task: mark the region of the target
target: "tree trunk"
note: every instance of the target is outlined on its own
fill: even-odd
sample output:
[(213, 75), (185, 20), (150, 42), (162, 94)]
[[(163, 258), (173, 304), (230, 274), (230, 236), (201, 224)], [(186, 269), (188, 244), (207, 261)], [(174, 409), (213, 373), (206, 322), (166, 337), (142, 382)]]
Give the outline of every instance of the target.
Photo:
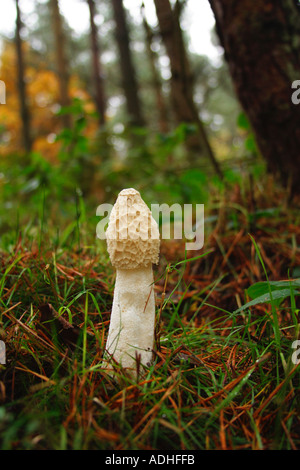
[(162, 133), (168, 133), (168, 113), (165, 102), (162, 90), (162, 82), (160, 74), (158, 69), (157, 62), (157, 54), (153, 51), (152, 46), (153, 36), (153, 32), (147, 21), (144, 11), (144, 3), (141, 9), (143, 20), (143, 26), (145, 31), (146, 47), (149, 61), (151, 69), (153, 86), (155, 94), (157, 111), (158, 111), (159, 123), (159, 128)]
[(104, 88), (104, 80), (100, 58), (100, 53), (99, 42), (98, 38), (97, 29), (94, 18), (95, 18), (95, 4), (94, 0), (87, 0), (89, 8), (90, 14), (90, 28), (91, 46), (92, 58), (93, 70), (95, 93), (95, 100), (97, 109), (99, 116), (100, 125), (104, 125), (105, 123), (106, 102)]
[(300, 193), (300, 106), (293, 104), (291, 98), (293, 81), (300, 78), (300, 9), (294, 0), (280, 0), (276, 1), (256, 0), (245, 0), (241, 2), (234, 0), (209, 0), (216, 19), (217, 31), (227, 60), (238, 97), (249, 119), (256, 137), (257, 144), (271, 171), (280, 176), (284, 184), (290, 185), (293, 193)]
[(189, 139), (187, 143), (191, 151), (196, 154), (200, 151), (208, 156), (217, 173), (221, 177), (222, 173), (209, 142), (203, 125), (201, 121), (194, 101), (193, 92), (193, 80), (188, 59), (185, 48), (184, 41), (179, 19), (179, 3), (177, 2), (173, 11), (169, 0), (154, 0), (161, 35), (170, 61), (171, 71), (171, 90), (174, 113), (179, 123), (185, 122), (186, 123), (196, 124), (198, 130), (197, 134)]
[(142, 115), (140, 100), (139, 98), (137, 81), (131, 53), (129, 33), (127, 24), (125, 11), (122, 0), (112, 0), (113, 11), (116, 28), (116, 39), (119, 51), (119, 56), (123, 88), (124, 90), (129, 118), (131, 124), (137, 126), (144, 126), (144, 119)]
[[(52, 13), (53, 27), (54, 34), (56, 55), (57, 67), (57, 73), (59, 81), (60, 105), (63, 107), (69, 106), (70, 102), (69, 96), (68, 85), (69, 80), (68, 73), (68, 67), (66, 55), (65, 50), (65, 39), (63, 31), (62, 20), (59, 9), (59, 5), (58, 0), (50, 0), (50, 4)], [(69, 114), (62, 115), (62, 122), (63, 126), (68, 128), (71, 127), (71, 120)]]
[(16, 19), (16, 27), (15, 38), (17, 58), (18, 82), (18, 86), (20, 106), (20, 113), (22, 122), (23, 136), (23, 143), (26, 153), (30, 153), (32, 146), (30, 127), (30, 117), (26, 97), (25, 71), (22, 46), (21, 33), (22, 23), (21, 18), (21, 14), (19, 6), (19, 0), (16, 0), (16, 10), (17, 14)]

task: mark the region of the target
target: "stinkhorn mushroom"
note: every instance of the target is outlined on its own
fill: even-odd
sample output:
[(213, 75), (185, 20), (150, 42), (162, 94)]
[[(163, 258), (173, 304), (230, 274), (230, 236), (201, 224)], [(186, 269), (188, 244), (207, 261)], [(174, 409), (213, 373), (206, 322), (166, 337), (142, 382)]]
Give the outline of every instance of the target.
[(111, 212), (106, 233), (107, 247), (111, 262), (116, 269), (116, 276), (113, 301), (104, 364), (110, 375), (116, 361), (119, 364), (135, 377), (140, 366), (151, 365), (153, 356), (155, 321), (155, 303), (153, 270), (152, 265), (158, 263), (159, 255), (160, 239), (158, 226), (148, 207), (142, 199), (139, 192), (131, 188), (121, 191)]

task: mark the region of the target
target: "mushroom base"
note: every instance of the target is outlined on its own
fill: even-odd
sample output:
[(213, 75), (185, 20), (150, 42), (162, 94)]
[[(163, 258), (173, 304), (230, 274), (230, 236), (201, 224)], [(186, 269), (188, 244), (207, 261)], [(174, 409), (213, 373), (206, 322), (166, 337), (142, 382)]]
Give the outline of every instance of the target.
[(141, 366), (151, 364), (153, 357), (154, 336), (155, 322), (155, 302), (153, 276), (152, 265), (130, 270), (118, 269), (116, 273), (116, 279), (109, 331), (107, 340), (104, 367), (110, 371), (113, 367), (112, 363), (115, 361), (128, 370), (133, 376), (137, 376), (138, 364)]

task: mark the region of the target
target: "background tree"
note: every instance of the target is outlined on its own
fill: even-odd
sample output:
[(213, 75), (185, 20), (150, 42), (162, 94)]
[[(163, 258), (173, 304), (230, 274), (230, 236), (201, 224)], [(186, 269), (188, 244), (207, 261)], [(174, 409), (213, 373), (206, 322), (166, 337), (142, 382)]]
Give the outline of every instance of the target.
[(143, 25), (145, 33), (145, 45), (151, 70), (152, 78), (152, 86), (154, 91), (156, 102), (156, 106), (158, 114), (159, 122), (159, 128), (162, 133), (166, 133), (168, 130), (168, 112), (162, 88), (162, 81), (160, 73), (158, 66), (158, 58), (156, 53), (153, 49), (153, 37), (154, 33), (147, 21), (144, 4), (142, 4), (141, 8), (141, 12), (143, 21)]
[(291, 96), (292, 92), (291, 87), (292, 82), (300, 77), (300, 12), (299, 7), (294, 0), (280, 0), (276, 2), (267, 2), (263, 0), (238, 2), (231, 0), (209, 0), (216, 19), (217, 30), (225, 55), (235, 87), (237, 95), (251, 123), (259, 149), (266, 160), (271, 171), (280, 176), (284, 184), (289, 185), (293, 193), (300, 193), (300, 166), (300, 106), (292, 105)]
[(95, 4), (94, 0), (87, 0), (89, 8), (90, 16), (90, 29), (91, 45), (92, 63), (93, 69), (94, 87), (95, 101), (98, 113), (99, 113), (99, 120), (101, 125), (104, 125), (106, 120), (105, 116), (106, 110), (106, 103), (104, 85), (104, 76), (101, 63), (100, 56), (100, 51), (98, 34), (97, 27), (95, 23)]
[(23, 136), (23, 142), (25, 151), (28, 153), (31, 151), (32, 144), (30, 126), (30, 119), (28, 106), (26, 92), (25, 69), (24, 63), (22, 43), (21, 34), (22, 25), (21, 14), (19, 4), (19, 0), (16, 0), (16, 25), (15, 40), (16, 46), (17, 68), (17, 76), (19, 97), (20, 107), (20, 113), (22, 122)]
[[(68, 83), (69, 85), (68, 63), (65, 48), (65, 40), (62, 23), (62, 19), (60, 13), (58, 0), (50, 0), (50, 5), (52, 16), (53, 26), (53, 30), (55, 42), (57, 73), (59, 81), (60, 97), (60, 102), (61, 106), (65, 107), (70, 104), (69, 94), (69, 90)], [(67, 113), (62, 116), (62, 120), (64, 127), (70, 127), (70, 117)]]
[(173, 10), (169, 0), (154, 0), (161, 36), (166, 48), (167, 53), (170, 60), (171, 72), (171, 92), (173, 105), (175, 114), (179, 123), (183, 122), (197, 125), (197, 134), (188, 140), (188, 144), (191, 150), (195, 153), (202, 151), (204, 155), (208, 156), (218, 175), (223, 176), (220, 167), (216, 159), (195, 105), (193, 94), (194, 94), (193, 79), (185, 47), (182, 31), (180, 26), (179, 15), (180, 4), (178, 1)]
[(122, 81), (130, 123), (136, 126), (144, 126), (144, 118), (142, 114), (142, 109), (140, 101), (135, 69), (134, 67), (130, 43), (129, 31), (126, 18), (126, 14), (122, 0), (112, 0), (113, 13), (116, 26), (115, 33), (116, 40), (118, 47)]

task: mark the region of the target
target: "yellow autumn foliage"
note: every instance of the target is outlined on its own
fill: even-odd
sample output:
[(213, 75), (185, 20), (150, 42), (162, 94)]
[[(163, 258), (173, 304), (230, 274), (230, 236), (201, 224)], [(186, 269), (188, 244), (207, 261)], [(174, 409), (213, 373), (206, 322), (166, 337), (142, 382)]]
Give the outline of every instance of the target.
[[(61, 121), (56, 115), (60, 108), (59, 101), (59, 85), (57, 76), (45, 63), (32, 60), (26, 68), (25, 80), (26, 84), (26, 94), (30, 117), (30, 125), (33, 142), (33, 151), (39, 152), (49, 161), (55, 163), (60, 144), (55, 142), (55, 138), (61, 130)], [(0, 147), (2, 157), (6, 157), (14, 153), (22, 153), (22, 125), (19, 100), (17, 78), (17, 65), (15, 45), (7, 40), (4, 44), (0, 59), (0, 79), (6, 83), (6, 105), (0, 105)], [(85, 108), (87, 112), (94, 112), (95, 108), (91, 98), (77, 76), (70, 76), (69, 93), (71, 99), (77, 97), (86, 102)], [(97, 123), (92, 122), (87, 125), (86, 134), (91, 137), (97, 129)], [(24, 43), (24, 58), (29, 57), (31, 53), (29, 46)]]

